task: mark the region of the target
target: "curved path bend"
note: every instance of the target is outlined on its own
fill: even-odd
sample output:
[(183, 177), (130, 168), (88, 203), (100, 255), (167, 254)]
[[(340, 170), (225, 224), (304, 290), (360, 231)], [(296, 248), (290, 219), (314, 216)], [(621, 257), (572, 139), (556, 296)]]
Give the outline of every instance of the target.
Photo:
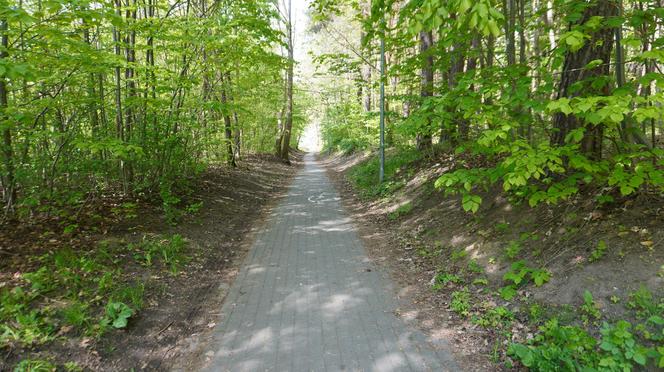
[(210, 371), (453, 371), (458, 370), (448, 350), (442, 345), (432, 345), (425, 336), (394, 315), (397, 303), (388, 275), (370, 262), (349, 217), (344, 213), (339, 197), (324, 171), (311, 154), (306, 154), (304, 167), (296, 177), (286, 197), (273, 211), (265, 227), (258, 235), (222, 307), (221, 319), (215, 331), (209, 355), (213, 355), (206, 368)]

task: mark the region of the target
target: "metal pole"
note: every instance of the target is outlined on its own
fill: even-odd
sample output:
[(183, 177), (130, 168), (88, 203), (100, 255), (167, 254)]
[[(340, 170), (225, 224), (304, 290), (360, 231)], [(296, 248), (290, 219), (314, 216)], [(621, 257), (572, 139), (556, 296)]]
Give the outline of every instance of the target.
[(384, 14), (383, 17), (383, 29), (381, 34), (380, 47), (380, 97), (380, 130), (379, 167), (379, 181), (381, 184), (384, 180), (385, 147), (385, 26)]

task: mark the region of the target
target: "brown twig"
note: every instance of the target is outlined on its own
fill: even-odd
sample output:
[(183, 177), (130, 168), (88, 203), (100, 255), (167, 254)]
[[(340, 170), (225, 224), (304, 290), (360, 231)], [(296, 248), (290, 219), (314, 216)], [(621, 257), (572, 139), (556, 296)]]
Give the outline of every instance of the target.
[(173, 325), (174, 321), (172, 321), (170, 322), (156, 334), (155, 335), (155, 336), (159, 336), (161, 334)]

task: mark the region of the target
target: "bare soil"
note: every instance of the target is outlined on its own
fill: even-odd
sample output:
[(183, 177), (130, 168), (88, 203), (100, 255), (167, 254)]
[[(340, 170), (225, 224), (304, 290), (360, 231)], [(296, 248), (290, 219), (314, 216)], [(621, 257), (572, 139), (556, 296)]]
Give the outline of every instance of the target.
[(97, 341), (75, 334), (68, 334), (53, 342), (27, 349), (21, 348), (0, 351), (0, 371), (10, 370), (21, 359), (48, 359), (58, 364), (73, 361), (86, 370), (103, 371), (148, 370), (193, 370), (203, 356), (196, 353), (198, 342), (211, 333), (223, 300), (252, 240), (253, 232), (260, 228), (267, 211), (283, 195), (300, 165), (301, 154), (294, 154), (294, 165), (287, 165), (270, 155), (248, 155), (236, 169), (220, 167), (210, 169), (194, 181), (190, 201), (203, 203), (200, 212), (185, 218), (174, 227), (167, 223), (160, 207), (146, 202), (140, 202), (136, 218), (126, 220), (109, 211), (123, 201), (116, 198), (92, 201), (80, 210), (77, 233), (70, 235), (62, 233), (63, 224), (55, 217), (42, 218), (29, 225), (24, 224), (4, 225), (0, 231), (0, 286), (10, 286), (17, 273), (34, 270), (38, 263), (33, 258), (65, 246), (79, 250), (94, 249), (100, 240), (126, 242), (139, 241), (143, 236), (180, 234), (186, 240), (191, 261), (175, 275), (149, 273), (139, 266), (129, 268), (135, 278), (145, 278), (145, 307), (132, 318), (127, 329), (110, 331)]
[[(510, 202), (498, 188), (482, 194), (484, 203), (476, 215), (463, 212), (458, 197), (447, 197), (433, 188), (433, 182), (451, 167), (450, 158), (443, 154), (419, 162), (396, 176), (406, 184), (392, 196), (380, 199), (366, 199), (355, 189), (348, 177), (350, 168), (374, 154), (356, 154), (351, 156), (323, 155), (322, 160), (354, 219), (371, 257), (388, 268), (399, 287), (402, 300), (401, 316), (418, 324), (430, 337), (443, 339), (453, 346), (458, 363), (466, 371), (481, 371), (506, 369), (498, 362), (505, 360), (504, 347), (511, 341), (522, 342), (534, 334), (538, 324), (528, 319), (529, 305), (539, 304), (546, 315), (568, 310), (573, 312), (583, 301), (583, 291), (590, 290), (604, 319), (629, 316), (626, 307), (630, 293), (645, 285), (659, 299), (664, 295), (664, 195), (644, 194), (628, 200), (616, 196), (616, 202), (605, 207), (595, 203), (593, 190), (584, 190), (582, 196), (555, 206), (542, 205), (535, 208)], [(503, 285), (502, 276), (512, 262), (505, 257), (505, 250), (513, 241), (522, 246), (517, 259), (525, 259), (530, 265), (551, 271), (551, 280), (539, 288), (532, 285), (520, 289), (520, 300), (504, 301), (494, 292)], [(489, 307), (505, 306), (516, 315), (508, 329), (477, 326), (470, 320)], [(451, 292), (469, 288), (473, 298), (473, 307), (468, 316), (461, 316), (450, 310)], [(432, 290), (433, 279), (439, 273), (451, 273), (463, 277), (463, 283), (449, 283), (439, 290)], [(414, 208), (404, 216), (390, 217), (390, 213), (409, 202)], [(591, 261), (590, 256), (599, 244), (605, 244), (606, 250), (601, 258)], [(488, 285), (470, 283), (477, 278), (487, 278)], [(481, 268), (481, 273), (470, 271), (471, 260)], [(502, 330), (511, 335), (510, 341), (500, 334)]]

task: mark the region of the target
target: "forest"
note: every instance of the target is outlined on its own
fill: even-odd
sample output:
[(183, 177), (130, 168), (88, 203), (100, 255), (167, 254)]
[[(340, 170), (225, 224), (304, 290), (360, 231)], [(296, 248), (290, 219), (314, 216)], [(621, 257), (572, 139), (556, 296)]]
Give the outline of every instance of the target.
[(178, 180), (195, 174), (204, 163), (224, 161), (233, 166), (242, 151), (265, 152), (273, 150), (277, 133), (297, 136), (302, 126), (301, 114), (294, 128), (281, 131), (273, 122), (295, 114), (283, 111), (284, 77), (281, 73), (289, 63), (274, 46), (281, 43), (282, 33), (273, 24), (277, 15), (269, 2), (238, 1), (198, 2), (147, 2), (41, 1), (3, 2), (2, 7), (2, 81), (0, 87), (0, 104), (3, 110), (2, 185), (5, 216), (20, 218), (54, 205), (73, 205), (83, 202), (89, 193), (119, 190), (123, 193), (158, 193), (166, 204)]
[[(262, 214), (285, 193), (303, 163), (301, 149), (308, 130), (321, 142), (318, 155), (343, 199), (352, 201), (351, 216), (386, 239), (379, 254), (390, 258), (387, 270), (421, 290), (416, 298), (431, 329), (442, 327), (465, 335), (450, 341), (462, 370), (619, 371), (664, 369), (664, 4), (657, 0), (0, 0), (0, 311), (0, 370), (53, 371), (195, 368), (183, 361), (182, 335), (202, 334), (215, 323), (195, 303), (217, 306), (224, 299), (206, 295), (242, 264), (241, 242)], [(122, 350), (142, 350), (127, 358)]]

